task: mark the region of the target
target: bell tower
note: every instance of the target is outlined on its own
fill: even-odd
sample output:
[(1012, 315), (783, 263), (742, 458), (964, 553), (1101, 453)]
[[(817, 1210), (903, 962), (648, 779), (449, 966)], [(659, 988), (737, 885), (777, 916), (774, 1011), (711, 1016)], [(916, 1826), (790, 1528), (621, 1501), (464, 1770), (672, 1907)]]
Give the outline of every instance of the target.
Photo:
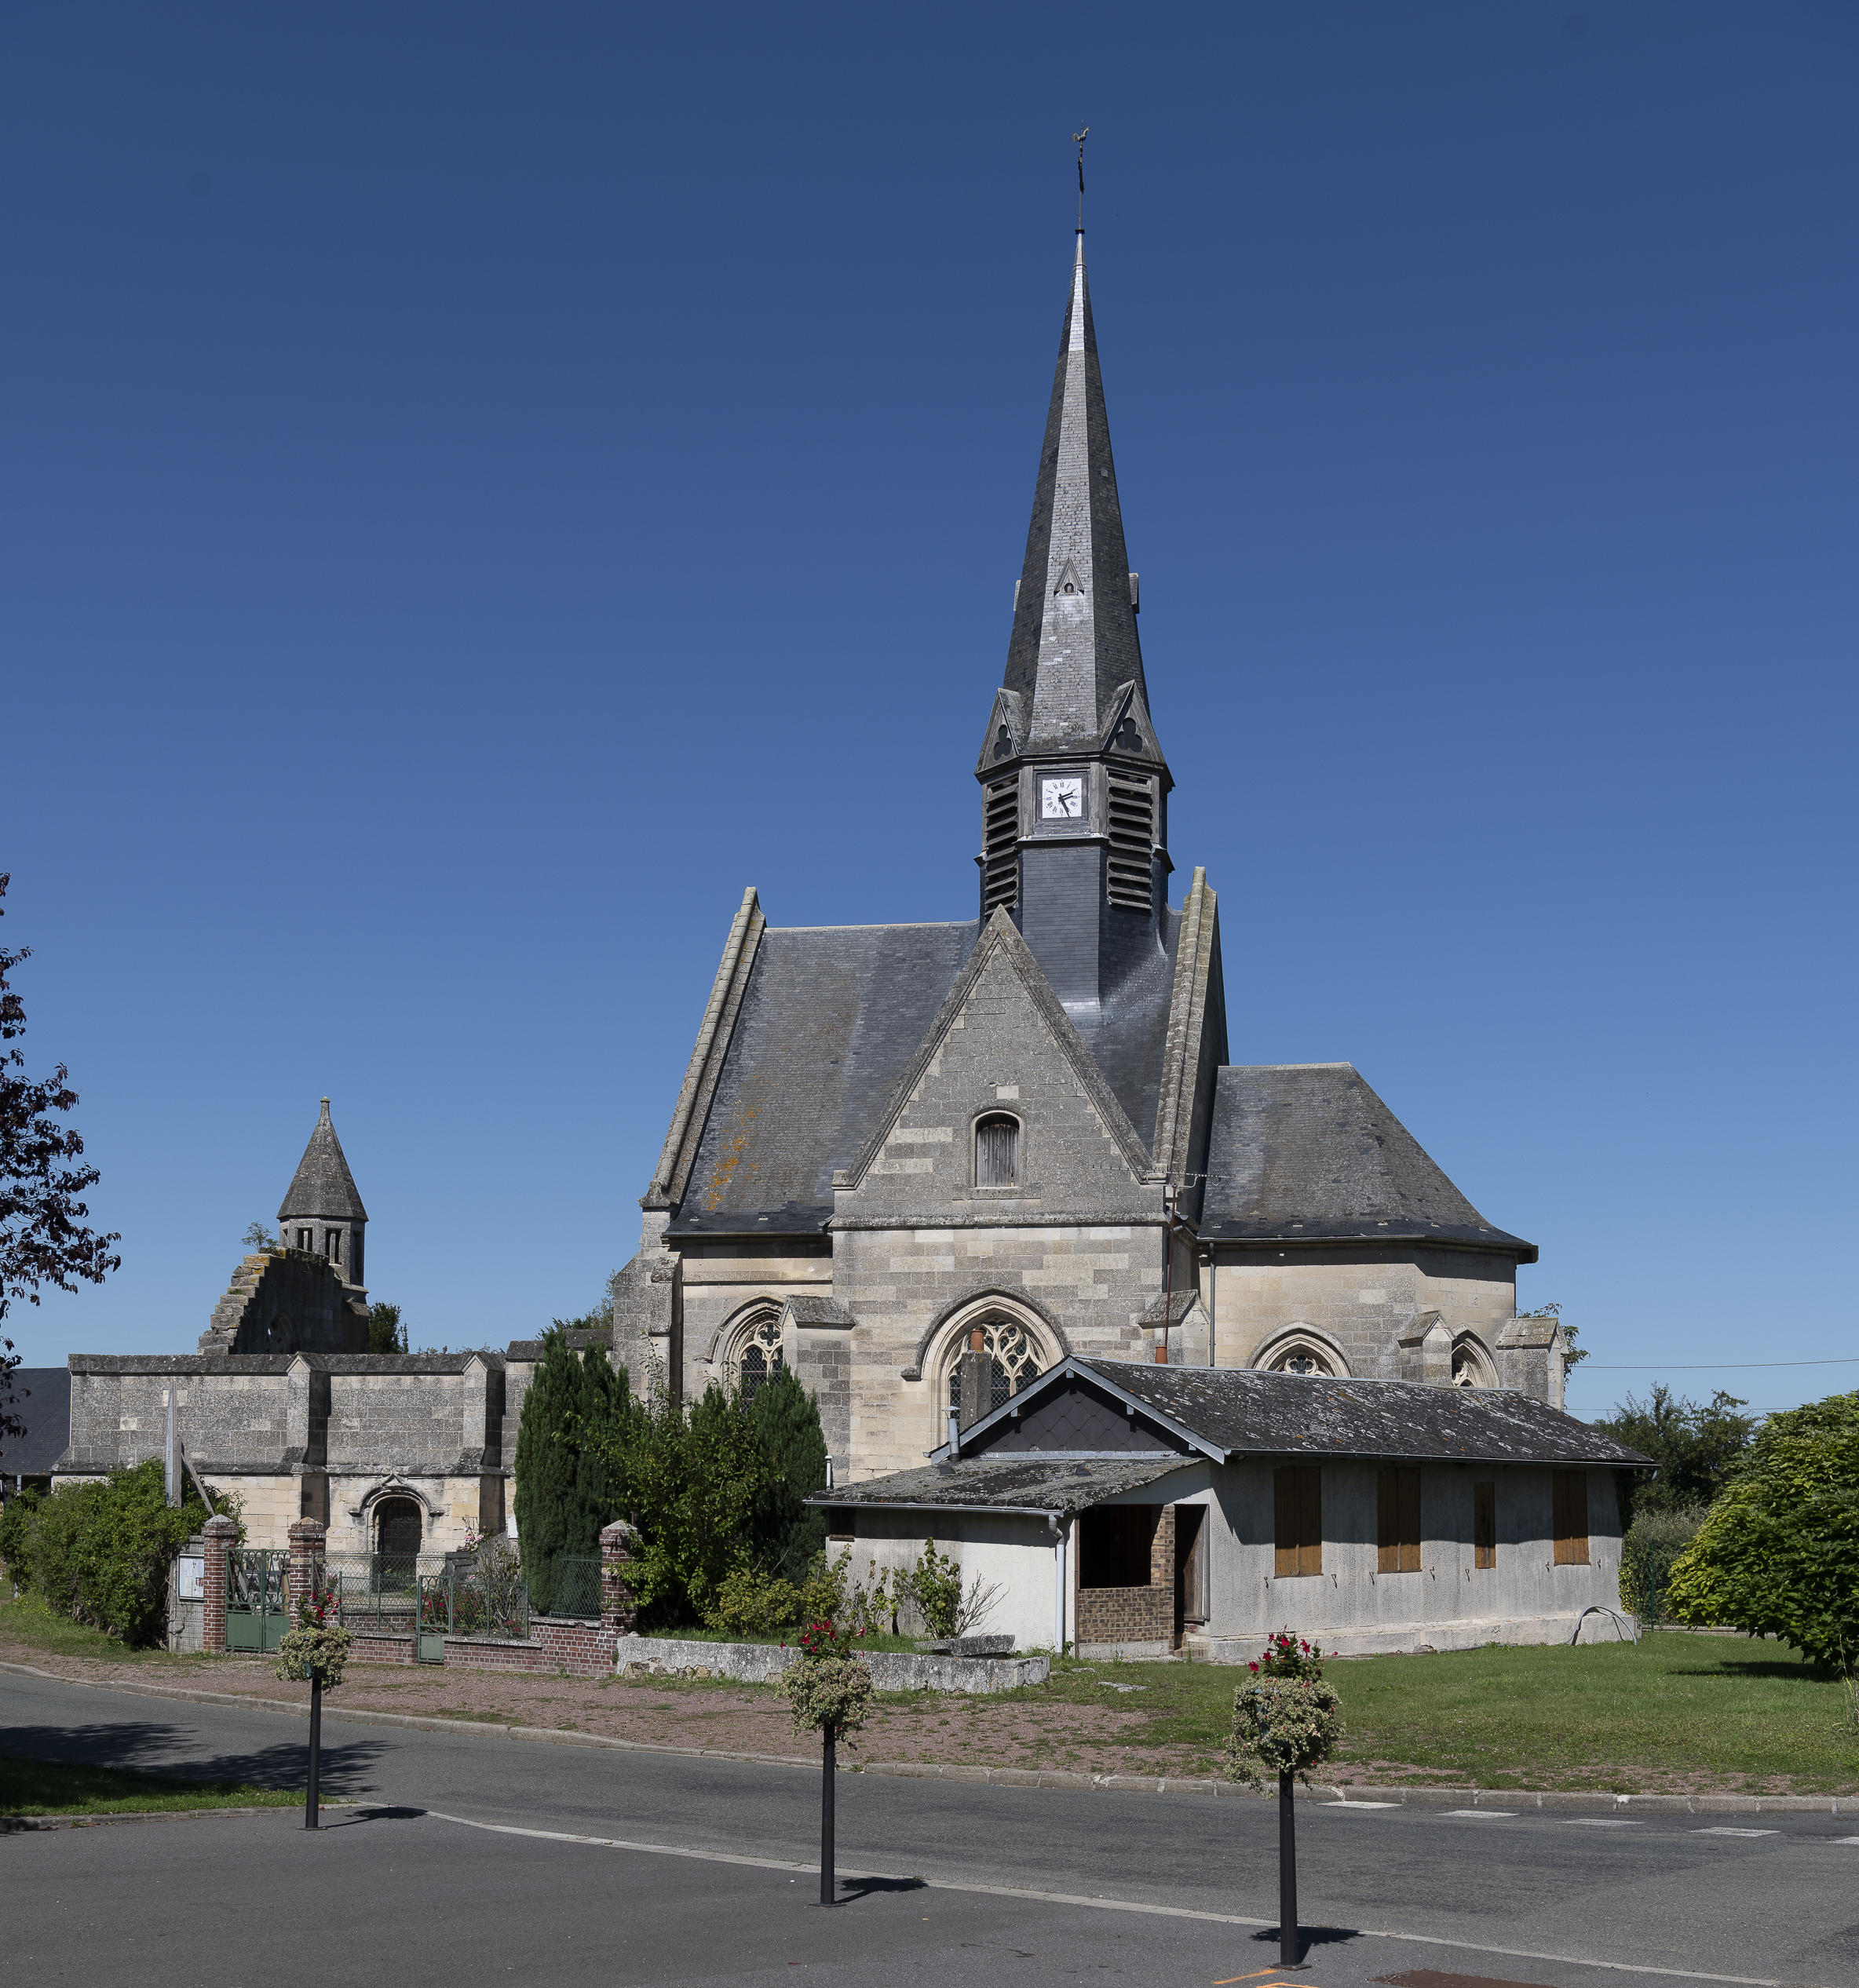
[(998, 906), (1007, 909), (1072, 1020), (1089, 1029), (1130, 976), (1162, 954), (1168, 873), (1165, 814), (1171, 781), (1150, 717), (1138, 632), (1138, 577), (1128, 566), (1079, 228), (1003, 683), (996, 696), (976, 769), (984, 804), (979, 912), (984, 919)]
[(323, 1255), (333, 1264), (344, 1282), (358, 1288), (364, 1284), (364, 1238), (367, 1217), (331, 1118), (329, 1099), (323, 1098), (318, 1121), (279, 1211), (279, 1240), (284, 1246)]

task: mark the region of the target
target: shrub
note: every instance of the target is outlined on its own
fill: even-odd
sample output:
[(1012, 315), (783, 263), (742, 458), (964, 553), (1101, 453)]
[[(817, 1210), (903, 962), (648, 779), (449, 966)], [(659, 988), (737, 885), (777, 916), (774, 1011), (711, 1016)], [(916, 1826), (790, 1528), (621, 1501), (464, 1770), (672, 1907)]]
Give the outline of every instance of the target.
[(1694, 1539), (1674, 1566), (1667, 1596), (1674, 1619), (1701, 1625), (1728, 1625), (1757, 1635), (1772, 1634), (1848, 1679), (1859, 1673), (1859, 1391), (1770, 1416)]
[(182, 1543), (200, 1530), (209, 1514), (195, 1496), (176, 1508), (166, 1504), (164, 1466), (161, 1458), (151, 1458), (132, 1468), (113, 1472), (104, 1480), (64, 1487), (38, 1504), (28, 1518), (24, 1551), (32, 1581), (50, 1607), (132, 1643), (154, 1640), (165, 1626), (169, 1567)]
[(826, 1486), (827, 1453), (816, 1397), (809, 1395), (794, 1374), (785, 1367), (761, 1385), (750, 1407), (750, 1420), (774, 1468), (763, 1494), (754, 1518), (758, 1552), (777, 1574), (797, 1581), (824, 1547), (827, 1519), (823, 1508), (807, 1506), (803, 1501)]
[(1671, 1570), (1680, 1553), (1697, 1534), (1707, 1516), (1704, 1508), (1691, 1507), (1677, 1509), (1645, 1511), (1633, 1520), (1623, 1541), (1620, 1574), (1622, 1604), (1646, 1621), (1659, 1621), (1667, 1614), (1665, 1595)]
[(750, 1637), (777, 1634), (802, 1618), (802, 1590), (791, 1582), (749, 1566), (733, 1570), (719, 1584), (716, 1600), (705, 1618), (707, 1625), (734, 1636)]
[(34, 1520), (42, 1499), (37, 1490), (27, 1490), (6, 1501), (3, 1510), (0, 1510), (0, 1563), (3, 1563), (13, 1584), (22, 1591), (31, 1586), (30, 1542)]
[(997, 1603), (1002, 1592), (997, 1585), (973, 1579), (965, 1589), (959, 1564), (952, 1556), (939, 1555), (933, 1540), (926, 1539), (924, 1552), (913, 1567), (898, 1573), (893, 1589), (897, 1602), (913, 1601), (930, 1636), (940, 1641), (966, 1635), (977, 1627)]

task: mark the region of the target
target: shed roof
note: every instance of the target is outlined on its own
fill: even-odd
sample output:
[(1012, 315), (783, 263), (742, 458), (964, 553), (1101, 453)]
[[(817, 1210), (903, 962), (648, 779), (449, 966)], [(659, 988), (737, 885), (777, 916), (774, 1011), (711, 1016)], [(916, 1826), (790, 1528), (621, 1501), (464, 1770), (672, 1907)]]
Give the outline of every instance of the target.
[(1537, 1260), (1536, 1246), (1487, 1222), (1350, 1063), (1228, 1067), (1218, 1071), (1200, 1234), (1203, 1241), (1273, 1242), (1282, 1246), (1352, 1242), (1429, 1243), (1444, 1247), (1486, 1249), (1525, 1263)]
[(1415, 1383), (1096, 1359), (1072, 1355), (1025, 1386), (1010, 1402), (961, 1432), (960, 1449), (965, 1456), (986, 1450), (990, 1435), (1026, 1420), (1044, 1394), (1083, 1382), (1098, 1388), (1198, 1447), (1230, 1461), (1244, 1456), (1319, 1457), (1647, 1467), (1649, 1460), (1580, 1420), (1515, 1390), (1448, 1388)]
[(806, 1501), (813, 1505), (902, 1510), (951, 1508), (1071, 1516), (1119, 1494), (1141, 1488), (1199, 1460), (1158, 1451), (1154, 1457), (1112, 1460), (966, 1458), (909, 1470), (817, 1494)]

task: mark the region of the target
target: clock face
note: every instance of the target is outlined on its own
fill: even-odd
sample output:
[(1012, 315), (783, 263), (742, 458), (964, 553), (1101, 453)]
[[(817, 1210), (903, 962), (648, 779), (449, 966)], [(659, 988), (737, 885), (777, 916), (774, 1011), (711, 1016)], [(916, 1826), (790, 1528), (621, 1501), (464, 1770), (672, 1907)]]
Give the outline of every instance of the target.
[(1082, 815), (1082, 778), (1073, 776), (1045, 779), (1042, 782), (1042, 818), (1046, 819), (1077, 819)]

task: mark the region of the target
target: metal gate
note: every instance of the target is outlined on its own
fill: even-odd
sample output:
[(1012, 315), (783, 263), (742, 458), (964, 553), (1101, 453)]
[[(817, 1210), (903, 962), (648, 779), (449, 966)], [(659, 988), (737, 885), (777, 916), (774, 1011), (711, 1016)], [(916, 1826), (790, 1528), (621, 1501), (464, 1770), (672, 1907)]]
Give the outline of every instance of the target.
[(231, 1548), (228, 1552), (226, 1646), (228, 1650), (267, 1652), (276, 1650), (287, 1625), (287, 1552), (279, 1550)]

